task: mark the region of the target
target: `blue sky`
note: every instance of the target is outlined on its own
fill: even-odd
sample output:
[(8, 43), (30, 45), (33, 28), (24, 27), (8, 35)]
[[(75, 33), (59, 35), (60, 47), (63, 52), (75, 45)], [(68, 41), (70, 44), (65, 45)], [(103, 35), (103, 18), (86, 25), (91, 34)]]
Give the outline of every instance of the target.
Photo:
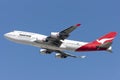
[[(0, 41), (1, 45), (0, 56), (0, 80), (56, 80), (54, 79), (61, 80), (115, 80), (120, 80), (120, 47), (119, 43), (120, 21), (120, 1), (118, 0), (0, 0)], [(107, 52), (83, 52), (85, 53), (78, 52), (76, 53), (72, 52), (73, 54), (78, 55), (85, 55), (89, 58), (85, 59), (76, 59), (72, 58), (62, 59), (55, 59), (54, 54), (48, 55), (43, 55), (39, 54), (39, 48), (34, 47), (20, 44), (18, 44), (11, 42), (4, 38), (3, 34), (13, 30), (18, 30), (29, 31), (43, 34), (48, 35), (50, 35), (50, 32), (55, 31), (59, 31), (64, 29), (72, 25), (77, 24), (75, 23), (80, 23), (83, 25), (73, 32), (69, 38), (70, 39), (78, 40), (83, 41), (91, 41), (111, 31), (116, 31), (119, 33), (118, 34), (114, 41), (113, 46), (113, 52), (114, 53), (110, 54)]]

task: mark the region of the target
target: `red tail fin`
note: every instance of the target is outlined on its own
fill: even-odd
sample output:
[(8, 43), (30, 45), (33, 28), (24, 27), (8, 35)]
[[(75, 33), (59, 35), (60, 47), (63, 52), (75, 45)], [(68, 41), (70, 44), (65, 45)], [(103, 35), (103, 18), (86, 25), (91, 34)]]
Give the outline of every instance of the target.
[(117, 33), (118, 32), (111, 32), (103, 36), (96, 40), (98, 43), (103, 44), (107, 42), (112, 42), (115, 37)]
[(76, 49), (76, 51), (91, 51), (104, 50), (109, 50), (107, 51), (111, 52), (111, 47), (110, 47), (112, 43), (112, 42), (115, 37), (117, 33), (118, 32), (111, 32), (101, 37), (94, 41), (80, 47), (81, 48)]

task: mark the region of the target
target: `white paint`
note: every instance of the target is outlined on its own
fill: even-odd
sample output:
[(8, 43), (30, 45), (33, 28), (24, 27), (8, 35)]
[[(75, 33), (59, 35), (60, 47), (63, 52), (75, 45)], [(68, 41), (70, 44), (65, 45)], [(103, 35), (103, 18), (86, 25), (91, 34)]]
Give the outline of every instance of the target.
[(96, 40), (97, 42), (102, 44), (107, 41), (109, 40), (113, 40), (115, 38), (103, 38), (105, 39), (97, 40), (99, 39)]
[[(48, 44), (45, 43), (44, 40), (47, 36), (35, 33), (20, 31), (14, 31), (12, 32), (6, 33), (4, 36), (8, 39), (15, 42), (19, 43), (26, 44), (38, 47), (43, 48), (45, 48), (53, 50), (69, 50), (74, 51), (80, 47), (86, 44), (88, 43), (86, 42), (81, 42), (72, 40), (68, 40), (66, 39), (61, 41), (63, 42), (60, 47), (58, 47)], [(33, 42), (37, 40), (39, 42), (35, 43), (37, 42)], [(23, 36), (20, 35), (21, 33), (22, 35)]]

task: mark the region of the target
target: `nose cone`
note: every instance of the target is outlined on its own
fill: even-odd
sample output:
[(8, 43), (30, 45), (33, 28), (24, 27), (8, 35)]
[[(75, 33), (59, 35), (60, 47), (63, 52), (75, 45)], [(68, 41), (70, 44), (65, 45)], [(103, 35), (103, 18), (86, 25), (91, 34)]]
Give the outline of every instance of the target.
[(9, 33), (4, 34), (4, 37), (8, 39), (11, 39), (13, 34), (11, 33), (13, 32), (9, 32)]
[(10, 36), (8, 35), (10, 34), (6, 33), (5, 32), (4, 37), (8, 38)]
[(16, 36), (14, 32), (11, 32), (4, 34), (4, 37), (9, 40), (11, 41), (15, 41), (13, 42), (17, 41)]

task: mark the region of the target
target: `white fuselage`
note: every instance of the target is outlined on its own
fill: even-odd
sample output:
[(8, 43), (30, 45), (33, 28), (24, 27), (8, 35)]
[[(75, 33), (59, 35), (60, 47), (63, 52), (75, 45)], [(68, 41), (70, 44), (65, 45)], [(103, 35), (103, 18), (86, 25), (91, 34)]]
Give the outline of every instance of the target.
[[(31, 45), (42, 48), (54, 50), (69, 50), (74, 51), (79, 48), (79, 47), (84, 45), (88, 43), (86, 42), (82, 42), (71, 40), (66, 40), (68, 39), (63, 40), (61, 46), (59, 47), (54, 46), (50, 44), (48, 44), (45, 42), (44, 41), (46, 37), (47, 39), (47, 36), (36, 33), (27, 32), (21, 31), (15, 31), (7, 33), (4, 35), (4, 36), (10, 40), (18, 43), (26, 44)], [(34, 41), (38, 40), (37, 41), (37, 42)]]

